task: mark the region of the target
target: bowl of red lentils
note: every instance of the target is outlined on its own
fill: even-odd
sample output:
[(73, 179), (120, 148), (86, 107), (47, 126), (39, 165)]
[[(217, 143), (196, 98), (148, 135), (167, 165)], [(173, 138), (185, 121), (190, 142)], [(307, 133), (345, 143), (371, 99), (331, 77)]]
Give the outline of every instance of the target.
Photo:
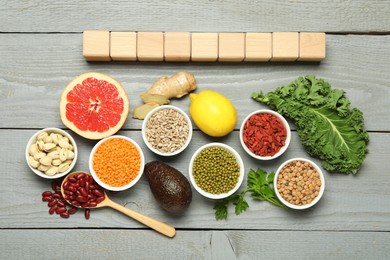
[(239, 154), (231, 147), (222, 143), (209, 143), (199, 148), (193, 155), (190, 161), (189, 170), (190, 181), (193, 187), (203, 196), (210, 199), (222, 199), (231, 195), (237, 191), (243, 182), (244, 176), (244, 164)]
[(301, 158), (294, 158), (283, 163), (278, 169), (274, 177), (275, 192), (280, 201), (288, 207), (294, 209), (306, 209), (315, 205), (321, 198), (325, 189), (325, 181), (324, 176), (320, 168), (313, 162), (307, 159)]
[(288, 123), (284, 117), (278, 113), (272, 110), (258, 110), (251, 113), (244, 119), (240, 129), (240, 141), (242, 146), (247, 153), (254, 158), (261, 160), (269, 160), (277, 158), (285, 152), (290, 144), (291, 136), (290, 128)]
[(172, 156), (181, 153), (189, 144), (192, 138), (193, 129), (191, 121), (187, 114), (179, 108), (171, 105), (162, 105), (164, 106), (159, 106), (150, 111), (145, 118), (142, 125), (142, 137), (147, 147), (153, 152), (161, 156)]
[(122, 191), (130, 188), (136, 184), (142, 176), (145, 162), (144, 155), (139, 145), (133, 140), (131, 138), (119, 135), (116, 135), (100, 140), (92, 149), (89, 159), (89, 166), (91, 174), (94, 179), (99, 185), (108, 190), (115, 191)]

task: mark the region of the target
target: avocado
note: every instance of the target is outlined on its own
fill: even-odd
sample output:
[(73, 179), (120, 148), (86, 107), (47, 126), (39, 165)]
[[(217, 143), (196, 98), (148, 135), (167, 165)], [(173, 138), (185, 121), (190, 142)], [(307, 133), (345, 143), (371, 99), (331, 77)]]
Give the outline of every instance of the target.
[(185, 211), (191, 203), (192, 199), (192, 192), (190, 184), (188, 180), (181, 172), (174, 168), (162, 162), (158, 161), (153, 161), (146, 164), (144, 168), (144, 173), (149, 183), (151, 191), (158, 203), (162, 208), (168, 212), (173, 213), (181, 213)]

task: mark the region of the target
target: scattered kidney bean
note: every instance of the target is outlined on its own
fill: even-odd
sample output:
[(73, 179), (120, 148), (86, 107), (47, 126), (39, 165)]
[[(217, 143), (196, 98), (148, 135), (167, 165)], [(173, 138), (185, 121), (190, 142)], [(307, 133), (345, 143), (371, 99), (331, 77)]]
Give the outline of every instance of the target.
[(85, 215), (84, 213), (86, 219), (89, 219), (90, 215), (90, 209), (86, 209), (85, 211)]
[[(44, 191), (42, 194), (42, 201), (48, 202), (49, 209), (48, 213), (52, 215), (56, 212), (58, 214), (63, 218), (68, 218), (75, 213), (79, 210), (76, 206), (82, 206), (76, 199), (78, 195), (85, 196), (79, 190), (79, 195), (77, 189), (75, 189), (75, 193), (72, 195), (70, 195), (74, 201), (72, 204), (75, 206), (68, 206), (63, 196), (60, 189), (61, 185), (55, 180), (51, 185), (52, 191)], [(77, 186), (84, 187), (85, 191), (90, 190), (90, 186), (91, 180), (85, 177), (87, 174), (77, 175), (75, 184), (77, 188)], [(104, 200), (104, 196), (102, 197), (98, 197), (95, 195), (87, 193), (88, 202), (87, 207), (96, 207), (98, 203)], [(90, 216), (90, 212), (84, 213), (87, 220)], [(97, 187), (101, 188), (93, 182), (94, 184), (93, 188), (96, 189)], [(74, 192), (68, 191), (69, 194)], [(89, 212), (89, 209), (85, 210)]]
[(69, 216), (70, 216), (68, 212), (64, 212), (59, 215), (64, 218), (69, 218)]
[(272, 156), (279, 152), (279, 151), (285, 144), (287, 137), (287, 132), (285, 127), (280, 119), (275, 116), (271, 114), (265, 113), (259, 113), (251, 116), (245, 123), (243, 131), (243, 141), (250, 151), (257, 155), (262, 156)]

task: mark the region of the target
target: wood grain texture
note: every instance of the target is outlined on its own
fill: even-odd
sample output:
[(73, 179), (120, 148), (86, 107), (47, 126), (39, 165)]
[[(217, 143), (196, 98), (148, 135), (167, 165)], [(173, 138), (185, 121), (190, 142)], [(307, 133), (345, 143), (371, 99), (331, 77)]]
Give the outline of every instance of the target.
[[(87, 63), (82, 56), (82, 34), (66, 34), (57, 35), (47, 34), (14, 34), (8, 35), (0, 34), (0, 55), (2, 59), (0, 66), (0, 128), (44, 128), (49, 126), (64, 127), (59, 117), (58, 101), (65, 86), (77, 75), (90, 71), (98, 71), (112, 76), (121, 82), (125, 89), (130, 101), (130, 115), (134, 107), (143, 104), (138, 95), (144, 92), (159, 78), (164, 75), (172, 75), (179, 71), (191, 71), (198, 81), (198, 91), (209, 89), (223, 93), (239, 109), (237, 129), (244, 118), (254, 110), (268, 107), (250, 99), (251, 93), (259, 91), (268, 92), (292, 81), (301, 75), (314, 74), (329, 81), (333, 87), (345, 90), (352, 106), (360, 108), (364, 112), (366, 129), (373, 131), (390, 131), (390, 123), (387, 110), (382, 108), (390, 107), (390, 59), (390, 36), (344, 36), (328, 35), (327, 40), (327, 58), (320, 63), (281, 63), (231, 64), (187, 63), (178, 65), (177, 63), (141, 63), (135, 62)], [(123, 129), (140, 129), (142, 121), (129, 118), (125, 124)], [(171, 104), (179, 107), (188, 112), (189, 98), (185, 97), (179, 100), (172, 100)]]
[(390, 251), (389, 241), (390, 233), (380, 232), (293, 232), (285, 231), (281, 232), (259, 231), (179, 231), (175, 238), (169, 239), (151, 231), (121, 230), (64, 230), (53, 229), (49, 230), (0, 230), (2, 241), (0, 245), (0, 255), (9, 259), (142, 259), (223, 259), (229, 260), (234, 259), (387, 259)]
[[(326, 183), (326, 192), (316, 208), (305, 211), (295, 211), (279, 208), (267, 202), (254, 201), (247, 195), (250, 206), (248, 211), (236, 217), (231, 207), (228, 221), (216, 221), (214, 217), (213, 202), (202, 197), (193, 188), (193, 200), (188, 210), (182, 215), (176, 216), (168, 214), (159, 208), (150, 191), (148, 184), (144, 176), (132, 189), (109, 196), (113, 200), (134, 210), (172, 225), (176, 228), (206, 229), (281, 230), (299, 230), (390, 231), (390, 197), (388, 171), (388, 145), (390, 141), (390, 134), (371, 134), (370, 153), (357, 176), (325, 173)], [(79, 213), (68, 219), (62, 219), (56, 215), (49, 215), (47, 204), (41, 201), (41, 192), (50, 189), (50, 181), (36, 176), (27, 166), (24, 155), (24, 150), (28, 140), (35, 130), (0, 130), (0, 147), (9, 147), (0, 151), (0, 161), (2, 176), (0, 184), (0, 228), (70, 228), (74, 227), (91, 228), (143, 228), (142, 225), (115, 211), (107, 208), (93, 210), (88, 221), (84, 220), (83, 214)], [(119, 133), (134, 139), (145, 153), (145, 161), (162, 160), (181, 171), (188, 179), (188, 168), (191, 156), (201, 146), (210, 142), (223, 142), (233, 147), (243, 158), (246, 174), (251, 168), (256, 169), (260, 167), (268, 171), (275, 171), (280, 164), (286, 160), (295, 157), (310, 158), (303, 149), (296, 134), (293, 134), (289, 149), (280, 157), (272, 161), (260, 162), (248, 156), (240, 145), (237, 131), (224, 138), (211, 138), (198, 131), (194, 132), (193, 138), (188, 148), (181, 154), (172, 158), (161, 158), (153, 154), (143, 142), (140, 131), (123, 131)], [(88, 171), (88, 162), (89, 154), (96, 141), (88, 141), (73, 134), (78, 145), (79, 157), (74, 170)], [(247, 186), (245, 179), (242, 189)]]
[(314, 31), (327, 32), (389, 32), (388, 21), (390, 13), (390, 6), (387, 1), (378, 0), (370, 1), (329, 1), (321, 2), (313, 0), (307, 1), (286, 1), (281, 4), (266, 0), (256, 1), (246, 0), (242, 1), (226, 0), (213, 1), (201, 0), (196, 2), (187, 0), (183, 1), (126, 1), (122, 0), (112, 1), (95, 0), (79, 1), (72, 0), (60, 3), (53, 0), (47, 1), (4, 1), (0, 10), (0, 32), (78, 32), (91, 29), (104, 29), (116, 31), (145, 31), (232, 32)]

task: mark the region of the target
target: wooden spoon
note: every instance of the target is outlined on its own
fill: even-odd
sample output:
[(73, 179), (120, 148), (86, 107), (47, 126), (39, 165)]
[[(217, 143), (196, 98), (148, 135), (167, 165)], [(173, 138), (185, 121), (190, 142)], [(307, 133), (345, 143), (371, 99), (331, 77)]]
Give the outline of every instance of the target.
[[(176, 233), (175, 228), (167, 224), (154, 219), (129, 209), (111, 200), (103, 190), (105, 199), (96, 205), (96, 207), (89, 207), (75, 206), (79, 208), (91, 208), (110, 207), (121, 212), (126, 215), (151, 228), (157, 231), (166, 236), (170, 237), (174, 237)], [(68, 175), (63, 181), (61, 185), (61, 191), (62, 195), (69, 205), (74, 206), (70, 200), (66, 199), (66, 195), (64, 191), (64, 183), (73, 175), (83, 173), (91, 176), (87, 173), (83, 172), (73, 172)]]

